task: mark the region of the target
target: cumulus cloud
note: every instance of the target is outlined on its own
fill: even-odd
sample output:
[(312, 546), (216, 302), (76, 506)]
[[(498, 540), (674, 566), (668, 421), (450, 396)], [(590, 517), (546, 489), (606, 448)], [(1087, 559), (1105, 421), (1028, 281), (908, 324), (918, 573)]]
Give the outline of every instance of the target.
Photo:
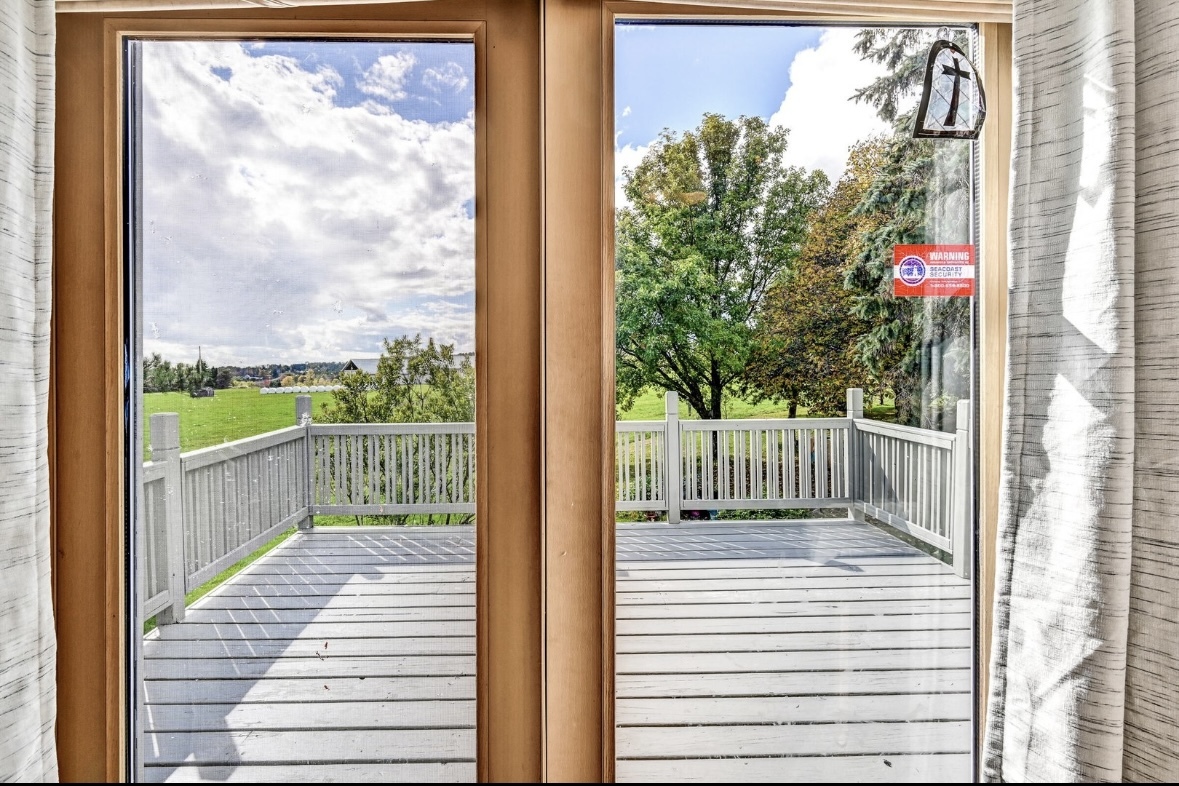
[(770, 124), (791, 129), (785, 163), (810, 169), (823, 169), (834, 183), (843, 173), (849, 148), (857, 142), (889, 130), (888, 125), (879, 119), (871, 106), (850, 100), (854, 92), (886, 73), (885, 66), (863, 60), (851, 50), (857, 30), (850, 28), (833, 28), (825, 31), (816, 47), (800, 51), (793, 60), (789, 72), (791, 83), (778, 110), (770, 118)]
[(391, 101), (403, 100), (407, 95), (405, 87), (409, 75), (416, 63), (416, 58), (409, 52), (401, 52), (382, 56), (363, 74), (357, 85), (363, 93)]
[(469, 83), (469, 79), (463, 68), (458, 64), (451, 61), (439, 68), (428, 68), (424, 71), (422, 80), (424, 85), (435, 92), (440, 92), (444, 89), (457, 92), (465, 88)]
[(615, 202), (615, 207), (626, 207), (629, 203), (623, 192), (625, 170), (632, 170), (639, 164), (650, 149), (650, 145), (633, 146), (629, 144), (615, 150), (615, 164), (616, 174), (615, 183), (616, 187)]
[[(292, 362), (376, 355), (382, 338), (419, 332), (473, 350), (474, 224), (465, 206), (475, 196), (473, 116), (454, 122), (411, 121), (373, 100), (354, 106), (338, 106), (335, 96), (343, 83), (339, 73), (325, 66), (310, 72), (290, 57), (252, 53), (235, 42), (151, 42), (144, 45), (144, 297), (145, 351), (191, 362), (199, 344), (210, 363)], [(368, 74), (404, 74), (413, 64), (395, 55), (380, 58)], [(394, 79), (379, 82), (393, 95)]]

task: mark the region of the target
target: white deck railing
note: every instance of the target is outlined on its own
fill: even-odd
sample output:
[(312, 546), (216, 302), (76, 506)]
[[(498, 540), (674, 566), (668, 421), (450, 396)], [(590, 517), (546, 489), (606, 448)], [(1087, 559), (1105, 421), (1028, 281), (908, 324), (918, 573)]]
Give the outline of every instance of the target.
[(426, 513), (474, 514), (475, 510), (475, 423), (429, 423), (425, 424), (371, 424), (309, 425), (312, 465), (310, 515), (380, 515)]
[(615, 490), (617, 511), (667, 510), (667, 423), (663, 421), (625, 421), (616, 423), (615, 441), (616, 471)]
[[(475, 428), (473, 423), (386, 424), (313, 424), (310, 396), (298, 396), (295, 427), (181, 455), (178, 414), (151, 415), (152, 461), (144, 464), (142, 501), (145, 616), (160, 614), (164, 622), (183, 619), (185, 594), (293, 525), (311, 526), (315, 515), (473, 514), (475, 510)], [(616, 510), (666, 512), (669, 523), (678, 523), (684, 510), (847, 508), (855, 518), (872, 517), (950, 554), (958, 575), (968, 576), (971, 561), (972, 485), (969, 401), (958, 402), (958, 432), (949, 434), (863, 419), (862, 391), (849, 389), (847, 418), (751, 420), (679, 421), (677, 395), (667, 393), (664, 421), (618, 422), (615, 439)]]
[(150, 440), (153, 461), (143, 465), (144, 576), (145, 618), (163, 612), (165, 622), (184, 618), (184, 595), (285, 531), (308, 519), (306, 429), (299, 425), (218, 446), (180, 454), (179, 415), (168, 413), (150, 416)]

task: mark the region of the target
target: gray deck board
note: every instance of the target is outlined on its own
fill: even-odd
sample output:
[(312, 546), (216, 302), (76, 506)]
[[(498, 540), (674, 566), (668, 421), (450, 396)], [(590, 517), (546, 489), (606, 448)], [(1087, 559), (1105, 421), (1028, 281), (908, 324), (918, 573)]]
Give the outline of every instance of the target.
[(908, 650), (921, 650), (933, 648), (970, 649), (973, 634), (969, 627), (910, 630), (847, 631), (841, 630), (816, 633), (766, 634), (670, 635), (624, 636), (617, 641), (616, 652), (619, 660), (631, 654), (701, 653), (788, 652), (794, 651), (843, 652), (889, 648)]
[(971, 756), (967, 754), (921, 754), (917, 755), (895, 755), (758, 757), (701, 759), (697, 758), (637, 760), (624, 758), (617, 763), (616, 775), (619, 782), (738, 782), (743, 783), (766, 782), (775, 783), (788, 782), (809, 783), (826, 782), (855, 783), (941, 783), (962, 781), (971, 768)]
[[(879, 530), (854, 521), (825, 520), (804, 522), (620, 526), (617, 541), (617, 776), (620, 781), (968, 780), (971, 766), (971, 590), (948, 567)], [(470, 527), (393, 529), (327, 527), (296, 535), (190, 608), (185, 623), (162, 627), (144, 640), (143, 774), (150, 781), (473, 781), (475, 708), (474, 537)]]
[(853, 718), (859, 721), (947, 721), (969, 717), (971, 709), (971, 695), (966, 692), (950, 694), (916, 694), (900, 700), (883, 702), (874, 696), (793, 696), (787, 697), (619, 699), (616, 706), (616, 720), (620, 727), (641, 726), (667, 726), (678, 718), (706, 719), (709, 725), (749, 725), (840, 722)]
[(399, 722), (410, 724), (410, 728), (473, 728), (475, 723), (475, 704), (473, 699), (443, 700), (431, 699), (423, 701), (390, 702), (280, 703), (150, 705), (145, 712), (145, 718), (155, 733), (170, 732), (220, 731), (230, 728), (240, 731), (259, 729), (272, 731), (333, 729), (364, 731), (374, 728), (395, 728)]
[(972, 724), (968, 721), (924, 721), (793, 724), (786, 733), (782, 727), (770, 724), (721, 726), (633, 727), (618, 736), (618, 754), (621, 759), (638, 758), (649, 751), (659, 751), (657, 758), (674, 758), (680, 756), (699, 758), (814, 755), (827, 756), (874, 754), (883, 755), (932, 752), (970, 753)]

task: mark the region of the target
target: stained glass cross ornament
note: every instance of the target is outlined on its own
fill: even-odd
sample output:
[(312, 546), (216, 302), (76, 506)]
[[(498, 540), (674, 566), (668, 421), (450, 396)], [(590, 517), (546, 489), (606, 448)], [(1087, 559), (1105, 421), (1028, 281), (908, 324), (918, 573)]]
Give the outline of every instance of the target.
[(929, 53), (921, 99), (914, 125), (913, 137), (920, 138), (978, 139), (986, 114), (985, 92), (977, 69), (963, 51), (949, 39), (949, 30), (942, 28)]

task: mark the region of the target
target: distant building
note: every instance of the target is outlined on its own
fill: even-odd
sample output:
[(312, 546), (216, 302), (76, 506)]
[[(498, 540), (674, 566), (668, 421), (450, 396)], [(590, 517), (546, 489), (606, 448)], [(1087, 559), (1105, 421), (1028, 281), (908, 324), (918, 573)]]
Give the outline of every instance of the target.
[[(346, 374), (354, 372), (361, 371), (371, 375), (376, 375), (378, 365), (380, 358), (354, 358), (347, 361), (341, 370), (340, 374)], [(464, 361), (469, 362), (473, 367), (475, 360), (475, 352), (462, 352), (454, 354), (454, 361), (456, 366), (461, 365)]]
[(341, 374), (346, 374), (361, 371), (374, 376), (377, 372), (377, 369), (380, 358), (355, 358), (348, 360), (341, 370)]

